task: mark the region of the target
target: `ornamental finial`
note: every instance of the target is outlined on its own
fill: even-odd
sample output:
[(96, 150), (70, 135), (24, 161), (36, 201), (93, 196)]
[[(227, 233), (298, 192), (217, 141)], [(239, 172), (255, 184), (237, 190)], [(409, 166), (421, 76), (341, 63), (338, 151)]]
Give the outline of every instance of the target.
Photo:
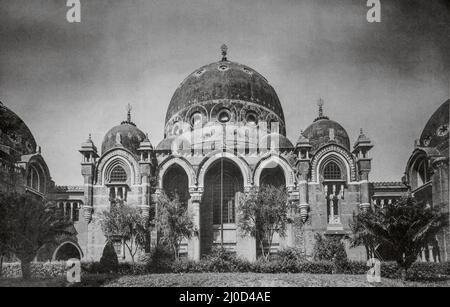
[(360, 135), (363, 135), (363, 128), (360, 128)]
[(227, 61), (227, 54), (228, 48), (226, 44), (223, 44), (221, 47), (222, 57), (222, 61)]
[(324, 102), (322, 98), (319, 98), (318, 102), (317, 103), (318, 107), (319, 105), (319, 118), (323, 117), (323, 108)]
[(132, 108), (131, 104), (128, 104), (126, 110), (127, 108), (127, 122), (130, 123), (131, 123), (131, 114)]

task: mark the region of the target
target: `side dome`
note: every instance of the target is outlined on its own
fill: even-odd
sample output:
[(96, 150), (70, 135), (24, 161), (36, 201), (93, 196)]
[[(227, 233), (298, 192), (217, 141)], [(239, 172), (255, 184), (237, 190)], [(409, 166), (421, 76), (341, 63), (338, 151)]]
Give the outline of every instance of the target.
[(350, 140), (348, 135), (345, 129), (338, 123), (334, 121), (323, 115), (323, 111), (322, 108), (324, 102), (320, 101), (319, 106), (319, 117), (315, 119), (313, 123), (303, 132), (303, 136), (308, 139), (312, 147), (313, 152), (317, 150), (321, 147), (329, 143), (335, 143), (340, 145), (350, 151)]
[(36, 153), (36, 148), (37, 146), (34, 137), (29, 129), (22, 119), (0, 102), (0, 146), (12, 156), (28, 155)]
[(114, 148), (125, 148), (132, 152), (133, 154), (138, 155), (138, 149), (142, 141), (148, 139), (144, 132), (137, 128), (135, 124), (131, 120), (131, 108), (129, 105), (127, 120), (122, 122), (120, 125), (114, 127), (107, 132), (104, 138), (102, 145), (102, 154), (104, 154), (108, 151)]
[(421, 135), (420, 140), (420, 146), (425, 147), (430, 147), (435, 148), (442, 154), (448, 154), (449, 140), (449, 100), (447, 100), (437, 109), (428, 121)]

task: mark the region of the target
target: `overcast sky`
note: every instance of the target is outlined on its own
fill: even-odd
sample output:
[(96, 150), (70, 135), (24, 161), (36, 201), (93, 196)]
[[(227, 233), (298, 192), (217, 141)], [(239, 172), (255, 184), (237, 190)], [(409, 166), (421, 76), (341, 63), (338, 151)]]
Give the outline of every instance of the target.
[(306, 128), (317, 115), (316, 100), (322, 96), (325, 102), (325, 114), (343, 125), (354, 142), (361, 127), (374, 143), (371, 181), (399, 181), (413, 147), (429, 117), (449, 96), (449, 66), (450, 8), (447, 0), (381, 1), (381, 23), (367, 23), (366, 18), (366, 0), (272, 0), (229, 1), (225, 0), (82, 0), (81, 24), (71, 24), (66, 22), (66, 0), (0, 0), (0, 100), (19, 115), (31, 129), (49, 166), (53, 178), (58, 185), (81, 185), (79, 146), (91, 133), (98, 148), (106, 132), (125, 119), (125, 105), (133, 104), (133, 120), (144, 132), (148, 132), (154, 146), (162, 139), (165, 114), (171, 97), (181, 81), (196, 68), (220, 59), (220, 45), (226, 43), (229, 47), (229, 59), (250, 66), (266, 77), (278, 93), (286, 118), (288, 137), (295, 143), (301, 130)]

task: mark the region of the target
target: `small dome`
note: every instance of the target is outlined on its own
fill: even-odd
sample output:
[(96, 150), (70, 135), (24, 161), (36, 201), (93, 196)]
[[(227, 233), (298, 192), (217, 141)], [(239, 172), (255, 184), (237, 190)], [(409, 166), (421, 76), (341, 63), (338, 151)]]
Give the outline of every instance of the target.
[(421, 135), (420, 140), (420, 146), (425, 147), (433, 147), (443, 154), (448, 153), (449, 126), (449, 100), (447, 100), (437, 109), (428, 121)]
[(111, 149), (116, 148), (120, 148), (122, 147), (127, 149), (138, 156), (138, 149), (143, 141), (147, 139), (146, 134), (136, 127), (136, 126), (131, 120), (131, 106), (128, 106), (128, 113), (127, 120), (123, 122), (119, 125), (114, 127), (107, 132), (104, 138), (102, 145), (102, 154), (104, 154)]
[(329, 143), (335, 143), (340, 145), (350, 151), (350, 140), (348, 135), (345, 129), (338, 123), (334, 121), (323, 115), (323, 109), (322, 111), (323, 102), (321, 99), (319, 102), (319, 117), (303, 132), (303, 136), (309, 139), (310, 144), (312, 145), (312, 150), (313, 152), (317, 150), (321, 147)]
[(22, 119), (9, 109), (0, 102), (0, 145), (9, 149), (10, 153), (9, 154), (13, 156), (27, 155), (36, 153), (36, 142), (31, 132), (27, 126), (22, 120)]

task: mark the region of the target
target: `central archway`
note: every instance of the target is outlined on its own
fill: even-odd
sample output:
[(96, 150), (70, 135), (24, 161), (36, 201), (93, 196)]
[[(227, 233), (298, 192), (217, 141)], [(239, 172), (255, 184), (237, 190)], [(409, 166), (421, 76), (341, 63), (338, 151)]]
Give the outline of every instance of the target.
[(240, 194), (244, 191), (244, 186), (243, 177), (239, 168), (234, 162), (226, 158), (215, 161), (208, 169), (205, 176), (205, 187), (200, 210), (201, 248), (201, 255), (209, 254), (214, 245), (221, 246), (232, 250), (236, 243), (236, 207), (239, 201)]

